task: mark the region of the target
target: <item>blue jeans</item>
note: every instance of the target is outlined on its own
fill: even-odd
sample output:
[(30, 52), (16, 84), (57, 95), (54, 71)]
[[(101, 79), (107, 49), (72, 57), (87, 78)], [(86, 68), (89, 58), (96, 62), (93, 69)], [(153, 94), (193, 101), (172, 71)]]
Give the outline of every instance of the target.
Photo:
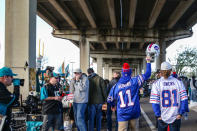
[(94, 131), (94, 119), (96, 115), (96, 130), (99, 131), (101, 130), (101, 124), (102, 110), (102, 104), (92, 104), (88, 106), (88, 117), (89, 115), (88, 124), (88, 131)]
[(75, 121), (78, 131), (87, 131), (87, 129), (85, 121), (85, 113), (87, 106), (87, 104), (85, 103), (73, 103), (73, 105), (74, 117)]
[[(107, 127), (108, 131), (112, 131), (112, 114), (111, 105), (109, 104), (107, 104)], [(118, 131), (118, 126), (117, 117), (117, 113), (115, 110), (116, 118), (116, 126), (115, 131)]]
[(173, 123), (169, 124), (168, 124), (162, 121), (163, 120), (158, 120), (158, 131), (167, 131), (168, 125), (169, 125), (170, 131), (180, 131), (181, 121), (181, 119), (177, 120), (176, 119)]

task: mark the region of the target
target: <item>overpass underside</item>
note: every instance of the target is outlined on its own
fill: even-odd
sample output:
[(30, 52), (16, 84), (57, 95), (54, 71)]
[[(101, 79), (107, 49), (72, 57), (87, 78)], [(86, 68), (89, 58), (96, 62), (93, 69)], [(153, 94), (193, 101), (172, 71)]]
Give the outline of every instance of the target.
[(70, 40), (80, 48), (81, 55), (81, 67), (84, 72), (89, 65), (89, 59), (83, 57), (90, 57), (94, 58), (98, 65), (97, 72), (102, 76), (104, 66), (109, 65), (109, 67), (116, 64), (112, 62), (119, 61), (118, 67), (121, 68), (122, 62), (129, 62), (137, 65), (136, 72), (140, 73), (144, 70), (145, 66), (144, 67), (145, 50), (148, 44), (155, 42), (159, 44), (161, 49), (161, 53), (160, 57), (157, 61), (156, 68), (160, 68), (160, 63), (165, 60), (166, 48), (176, 40), (192, 36), (192, 32), (191, 28), (196, 21), (197, 11), (197, 1), (193, 0), (38, 0), (38, 15), (51, 25), (54, 29), (52, 33), (54, 37), (56, 37)]
[[(27, 92), (31, 87), (35, 86), (33, 74), (35, 73), (36, 65), (36, 15), (39, 16), (53, 28), (52, 34), (55, 37), (71, 40), (76, 45), (80, 48), (80, 65), (84, 73), (90, 65), (89, 60), (91, 56), (97, 64), (97, 71), (101, 76), (105, 74), (105, 78), (111, 78), (112, 71), (116, 70), (120, 70), (123, 62), (128, 62), (134, 70), (134, 74), (141, 73), (145, 68), (145, 50), (148, 44), (152, 42), (156, 42), (160, 45), (161, 51), (159, 58), (157, 60), (157, 68), (159, 68), (161, 62), (165, 60), (166, 48), (176, 40), (192, 36), (192, 32), (191, 28), (197, 21), (197, 0), (6, 0), (5, 43), (5, 65), (11, 67), (17, 74), (18, 72), (20, 78), (26, 79), (25, 86), (30, 88), (28, 89), (22, 89), (22, 92)], [(105, 70), (103, 74), (103, 69)]]

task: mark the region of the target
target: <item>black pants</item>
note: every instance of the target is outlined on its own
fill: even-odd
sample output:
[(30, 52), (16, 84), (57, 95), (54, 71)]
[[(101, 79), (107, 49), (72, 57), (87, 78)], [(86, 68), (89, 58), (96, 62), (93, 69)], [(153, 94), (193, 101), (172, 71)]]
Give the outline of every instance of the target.
[(48, 131), (50, 127), (52, 127), (54, 131), (55, 130), (63, 131), (64, 130), (63, 121), (63, 114), (61, 113), (57, 114), (52, 114), (44, 115), (43, 123), (42, 130), (43, 131)]

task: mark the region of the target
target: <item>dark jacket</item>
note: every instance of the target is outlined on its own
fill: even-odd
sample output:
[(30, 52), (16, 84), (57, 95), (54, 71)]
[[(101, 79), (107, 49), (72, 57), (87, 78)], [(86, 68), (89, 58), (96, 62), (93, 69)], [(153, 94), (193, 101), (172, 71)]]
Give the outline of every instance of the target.
[(120, 77), (116, 77), (118, 78), (113, 78), (109, 83), (107, 89), (107, 93), (108, 95), (110, 91), (113, 86), (119, 81)]
[(7, 131), (11, 130), (9, 129), (9, 125), (11, 118), (11, 108), (14, 103), (15, 105), (15, 102), (17, 102), (19, 95), (19, 88), (18, 86), (14, 87), (14, 92), (12, 95), (11, 91), (10, 93), (4, 84), (0, 82), (0, 104), (6, 104), (6, 105), (12, 101), (13, 99), (14, 101), (10, 104), (11, 105), (7, 107), (6, 113), (7, 119), (5, 124), (4, 127), (3, 131)]
[(89, 81), (89, 102), (87, 103), (92, 104), (102, 104), (106, 101), (107, 97), (107, 88), (103, 79), (104, 78), (102, 78), (96, 74), (94, 73), (92, 74), (89, 76), (88, 75)]

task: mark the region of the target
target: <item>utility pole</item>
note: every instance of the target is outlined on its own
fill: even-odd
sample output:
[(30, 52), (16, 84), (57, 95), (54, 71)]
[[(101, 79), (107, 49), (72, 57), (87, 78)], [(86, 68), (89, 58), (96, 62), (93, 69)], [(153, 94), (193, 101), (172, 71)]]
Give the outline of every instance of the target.
[(72, 75), (71, 75), (73, 78), (73, 65), (75, 62), (74, 61), (70, 61), (70, 62), (72, 65)]

